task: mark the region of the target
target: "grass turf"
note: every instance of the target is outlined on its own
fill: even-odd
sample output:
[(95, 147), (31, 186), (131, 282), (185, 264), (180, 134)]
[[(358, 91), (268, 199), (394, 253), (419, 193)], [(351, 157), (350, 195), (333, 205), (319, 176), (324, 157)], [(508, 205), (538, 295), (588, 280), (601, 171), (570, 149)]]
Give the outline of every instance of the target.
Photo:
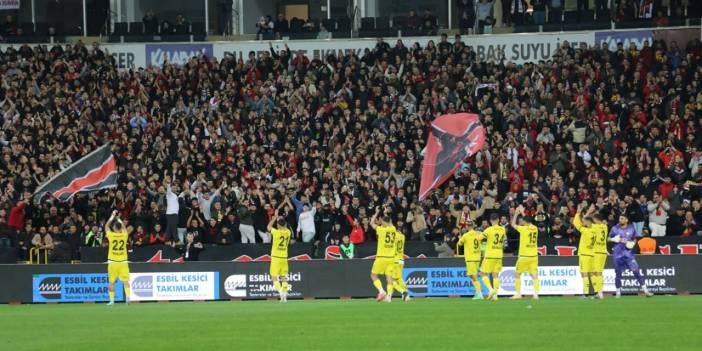
[(473, 301), (466, 299), (419, 299), (406, 303), (395, 301), (391, 304), (377, 303), (372, 300), (321, 300), (291, 301), (285, 305), (272, 301), (152, 303), (108, 306), (100, 304), (79, 304), (0, 306), (0, 338), (3, 350), (268, 350), (482, 350), (699, 350), (699, 329), (702, 324), (702, 296), (658, 296), (653, 298), (625, 297), (621, 299), (581, 300), (570, 297), (514, 301), (503, 299), (497, 302)]

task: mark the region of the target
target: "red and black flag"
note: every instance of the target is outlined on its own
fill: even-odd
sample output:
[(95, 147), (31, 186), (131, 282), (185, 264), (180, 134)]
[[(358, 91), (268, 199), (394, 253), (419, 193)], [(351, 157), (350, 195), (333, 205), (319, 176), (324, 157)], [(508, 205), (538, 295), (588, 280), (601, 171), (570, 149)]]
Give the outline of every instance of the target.
[(38, 203), (46, 196), (49, 195), (63, 202), (67, 201), (79, 192), (88, 192), (117, 187), (118, 171), (115, 159), (111, 151), (111, 144), (106, 144), (82, 158), (65, 169), (40, 186), (34, 194), (34, 201)]
[(429, 134), (425, 151), (420, 184), (419, 199), (424, 200), (430, 191), (438, 187), (453, 174), (463, 160), (475, 154), (483, 147), (485, 139), (485, 131), (476, 114), (464, 113), (442, 115), (432, 122), (430, 135)]

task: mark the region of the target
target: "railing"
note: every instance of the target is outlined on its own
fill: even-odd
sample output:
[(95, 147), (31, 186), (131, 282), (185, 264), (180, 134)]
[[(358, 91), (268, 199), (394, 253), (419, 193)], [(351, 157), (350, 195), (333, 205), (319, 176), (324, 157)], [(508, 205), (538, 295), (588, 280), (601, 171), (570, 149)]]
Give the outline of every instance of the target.
[(36, 264), (42, 264), (41, 259), (42, 259), (42, 255), (41, 255), (43, 252), (43, 264), (48, 264), (48, 260), (49, 252), (52, 250), (48, 249), (37, 248), (34, 247), (29, 249), (29, 264), (35, 264), (35, 256), (36, 258)]

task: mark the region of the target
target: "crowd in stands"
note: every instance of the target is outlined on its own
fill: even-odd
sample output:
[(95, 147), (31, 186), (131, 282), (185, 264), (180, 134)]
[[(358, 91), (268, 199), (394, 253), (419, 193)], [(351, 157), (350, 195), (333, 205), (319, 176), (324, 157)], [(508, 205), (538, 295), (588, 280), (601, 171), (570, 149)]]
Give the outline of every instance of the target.
[[(265, 225), (277, 209), (287, 220), (297, 241), (337, 243), (347, 235), (353, 244), (376, 240), (368, 219), (379, 206), (411, 240), (433, 240), (452, 243), (471, 219), (483, 228), (490, 213), (499, 213), (504, 224), (517, 203), (525, 205), (543, 237), (576, 240), (571, 220), (579, 203), (590, 202), (611, 224), (623, 213), (642, 231), (658, 236), (698, 236), (702, 228), (701, 186), (702, 182), (702, 43), (645, 43), (643, 47), (574, 47), (564, 41), (550, 61), (518, 65), (505, 62), (483, 62), (458, 35), (452, 40), (444, 37), (423, 47), (398, 40), (390, 44), (379, 38), (376, 46), (359, 57), (352, 52), (315, 59), (290, 50), (271, 50), (258, 57), (252, 52), (247, 59), (195, 57), (182, 66), (168, 64), (132, 70), (117, 70), (116, 61), (96, 44), (9, 47), (0, 53), (0, 246), (69, 248), (74, 259), (82, 246), (104, 246), (103, 224), (115, 208), (127, 222), (132, 247), (157, 244), (181, 245), (190, 232), (198, 243), (225, 245), (271, 241)], [(459, 170), (424, 202), (417, 199), (422, 153), (431, 121), (439, 115), (462, 111), (478, 112), (487, 132), (484, 150), (461, 163)], [(88, 153), (109, 141), (120, 169), (119, 188), (91, 194), (78, 194), (66, 203), (48, 200), (36, 205), (30, 198), (37, 186)]]

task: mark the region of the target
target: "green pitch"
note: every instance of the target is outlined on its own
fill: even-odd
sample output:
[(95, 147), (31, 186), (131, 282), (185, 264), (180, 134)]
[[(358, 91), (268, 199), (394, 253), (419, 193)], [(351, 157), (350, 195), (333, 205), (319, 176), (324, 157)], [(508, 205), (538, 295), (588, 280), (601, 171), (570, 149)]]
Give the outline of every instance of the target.
[(420, 299), (409, 302), (377, 303), (372, 300), (339, 300), (291, 301), (285, 305), (272, 301), (169, 303), (146, 303), (108, 307), (100, 304), (81, 304), (0, 306), (0, 338), (3, 350), (247, 350), (493, 350), (700, 350), (699, 335), (702, 324), (702, 296), (659, 296), (649, 299), (638, 297), (610, 298), (602, 301), (571, 298), (543, 298), (539, 301), (511, 301), (504, 299), (496, 302), (474, 301), (467, 299)]

